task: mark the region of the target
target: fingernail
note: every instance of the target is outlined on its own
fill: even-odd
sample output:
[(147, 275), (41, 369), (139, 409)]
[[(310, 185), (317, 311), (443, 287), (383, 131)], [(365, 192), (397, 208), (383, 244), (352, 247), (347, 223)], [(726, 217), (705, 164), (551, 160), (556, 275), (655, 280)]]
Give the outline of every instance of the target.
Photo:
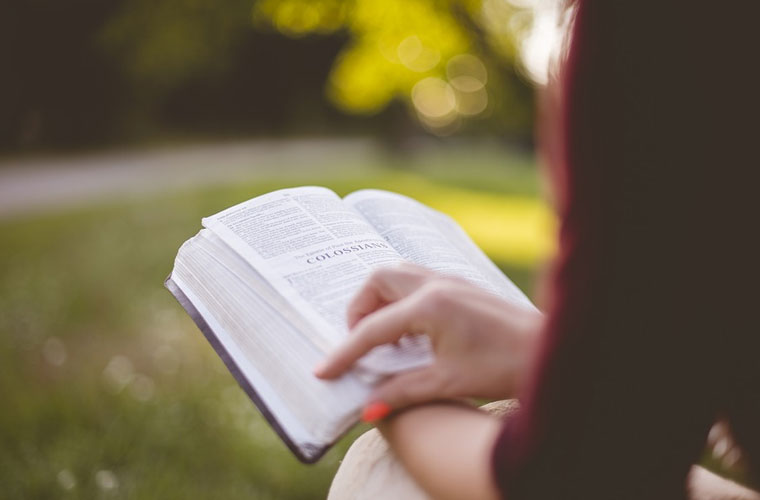
[(364, 408), (360, 419), (364, 422), (371, 423), (385, 418), (391, 411), (391, 407), (386, 403), (382, 401), (376, 401), (369, 404)]
[(325, 362), (319, 362), (313, 369), (313, 374), (317, 376), (321, 376), (324, 372), (326, 367), (327, 366)]

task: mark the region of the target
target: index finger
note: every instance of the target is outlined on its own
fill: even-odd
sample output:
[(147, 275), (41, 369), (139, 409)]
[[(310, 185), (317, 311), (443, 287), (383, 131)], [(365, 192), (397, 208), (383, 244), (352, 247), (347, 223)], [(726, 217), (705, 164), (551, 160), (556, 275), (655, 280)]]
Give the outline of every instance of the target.
[(346, 371), (358, 360), (375, 347), (397, 341), (407, 333), (421, 333), (415, 318), (418, 316), (412, 298), (395, 302), (369, 315), (359, 322), (355, 330), (339, 348), (328, 356), (326, 360), (314, 370), (314, 374), (320, 378), (329, 379), (337, 377)]
[(410, 264), (405, 263), (392, 267), (380, 269), (374, 272), (360, 289), (349, 304), (347, 310), (347, 320), (349, 328), (353, 328), (362, 318), (386, 305), (409, 295), (432, 277), (434, 273), (424, 268)]

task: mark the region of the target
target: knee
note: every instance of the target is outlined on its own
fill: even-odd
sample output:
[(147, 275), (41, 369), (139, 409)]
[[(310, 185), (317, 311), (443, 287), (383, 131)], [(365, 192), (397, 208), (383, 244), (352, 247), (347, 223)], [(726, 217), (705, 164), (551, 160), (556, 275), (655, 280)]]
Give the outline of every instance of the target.
[(428, 498), (420, 488), (408, 474), (401, 463), (396, 459), (383, 437), (375, 428), (363, 434), (353, 443), (343, 460), (332, 482), (328, 496), (328, 500), (398, 499), (423, 500)]

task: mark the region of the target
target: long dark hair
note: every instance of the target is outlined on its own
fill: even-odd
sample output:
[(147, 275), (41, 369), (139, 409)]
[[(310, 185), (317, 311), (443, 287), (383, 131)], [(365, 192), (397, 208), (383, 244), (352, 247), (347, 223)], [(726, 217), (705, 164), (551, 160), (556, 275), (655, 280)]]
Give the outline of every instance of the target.
[(756, 74), (758, 2), (636, 1), (578, 0), (569, 51), (561, 79), (558, 137), (549, 156), (558, 188), (561, 224), (560, 253), (552, 280), (545, 343), (532, 385), (523, 396), (525, 409), (511, 427), (511, 448), (500, 455), (511, 472), (500, 479), (520, 498), (575, 498), (572, 488), (586, 487), (585, 498), (682, 498), (686, 472), (700, 457), (709, 428), (718, 416), (726, 416), (746, 456), (753, 480), (760, 485), (760, 326), (756, 312), (760, 298), (758, 180), (760, 132), (759, 82)]

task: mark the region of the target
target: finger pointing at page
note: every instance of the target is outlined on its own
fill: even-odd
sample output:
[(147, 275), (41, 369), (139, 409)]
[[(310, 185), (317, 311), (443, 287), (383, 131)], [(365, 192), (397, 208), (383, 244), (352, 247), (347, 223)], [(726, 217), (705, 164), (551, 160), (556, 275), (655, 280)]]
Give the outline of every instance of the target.
[(357, 323), (351, 335), (347, 338), (346, 342), (330, 355), (323, 365), (319, 366), (315, 371), (315, 375), (321, 378), (333, 378), (339, 376), (364, 355), (377, 346), (398, 341), (405, 333), (423, 333), (421, 324), (416, 319), (418, 315), (414, 297), (408, 297), (392, 303), (366, 316)]
[(360, 320), (369, 314), (386, 305), (409, 295), (436, 274), (424, 268), (409, 264), (402, 264), (395, 267), (382, 269), (373, 273), (352, 300), (347, 309), (347, 319), (349, 328), (353, 328)]

